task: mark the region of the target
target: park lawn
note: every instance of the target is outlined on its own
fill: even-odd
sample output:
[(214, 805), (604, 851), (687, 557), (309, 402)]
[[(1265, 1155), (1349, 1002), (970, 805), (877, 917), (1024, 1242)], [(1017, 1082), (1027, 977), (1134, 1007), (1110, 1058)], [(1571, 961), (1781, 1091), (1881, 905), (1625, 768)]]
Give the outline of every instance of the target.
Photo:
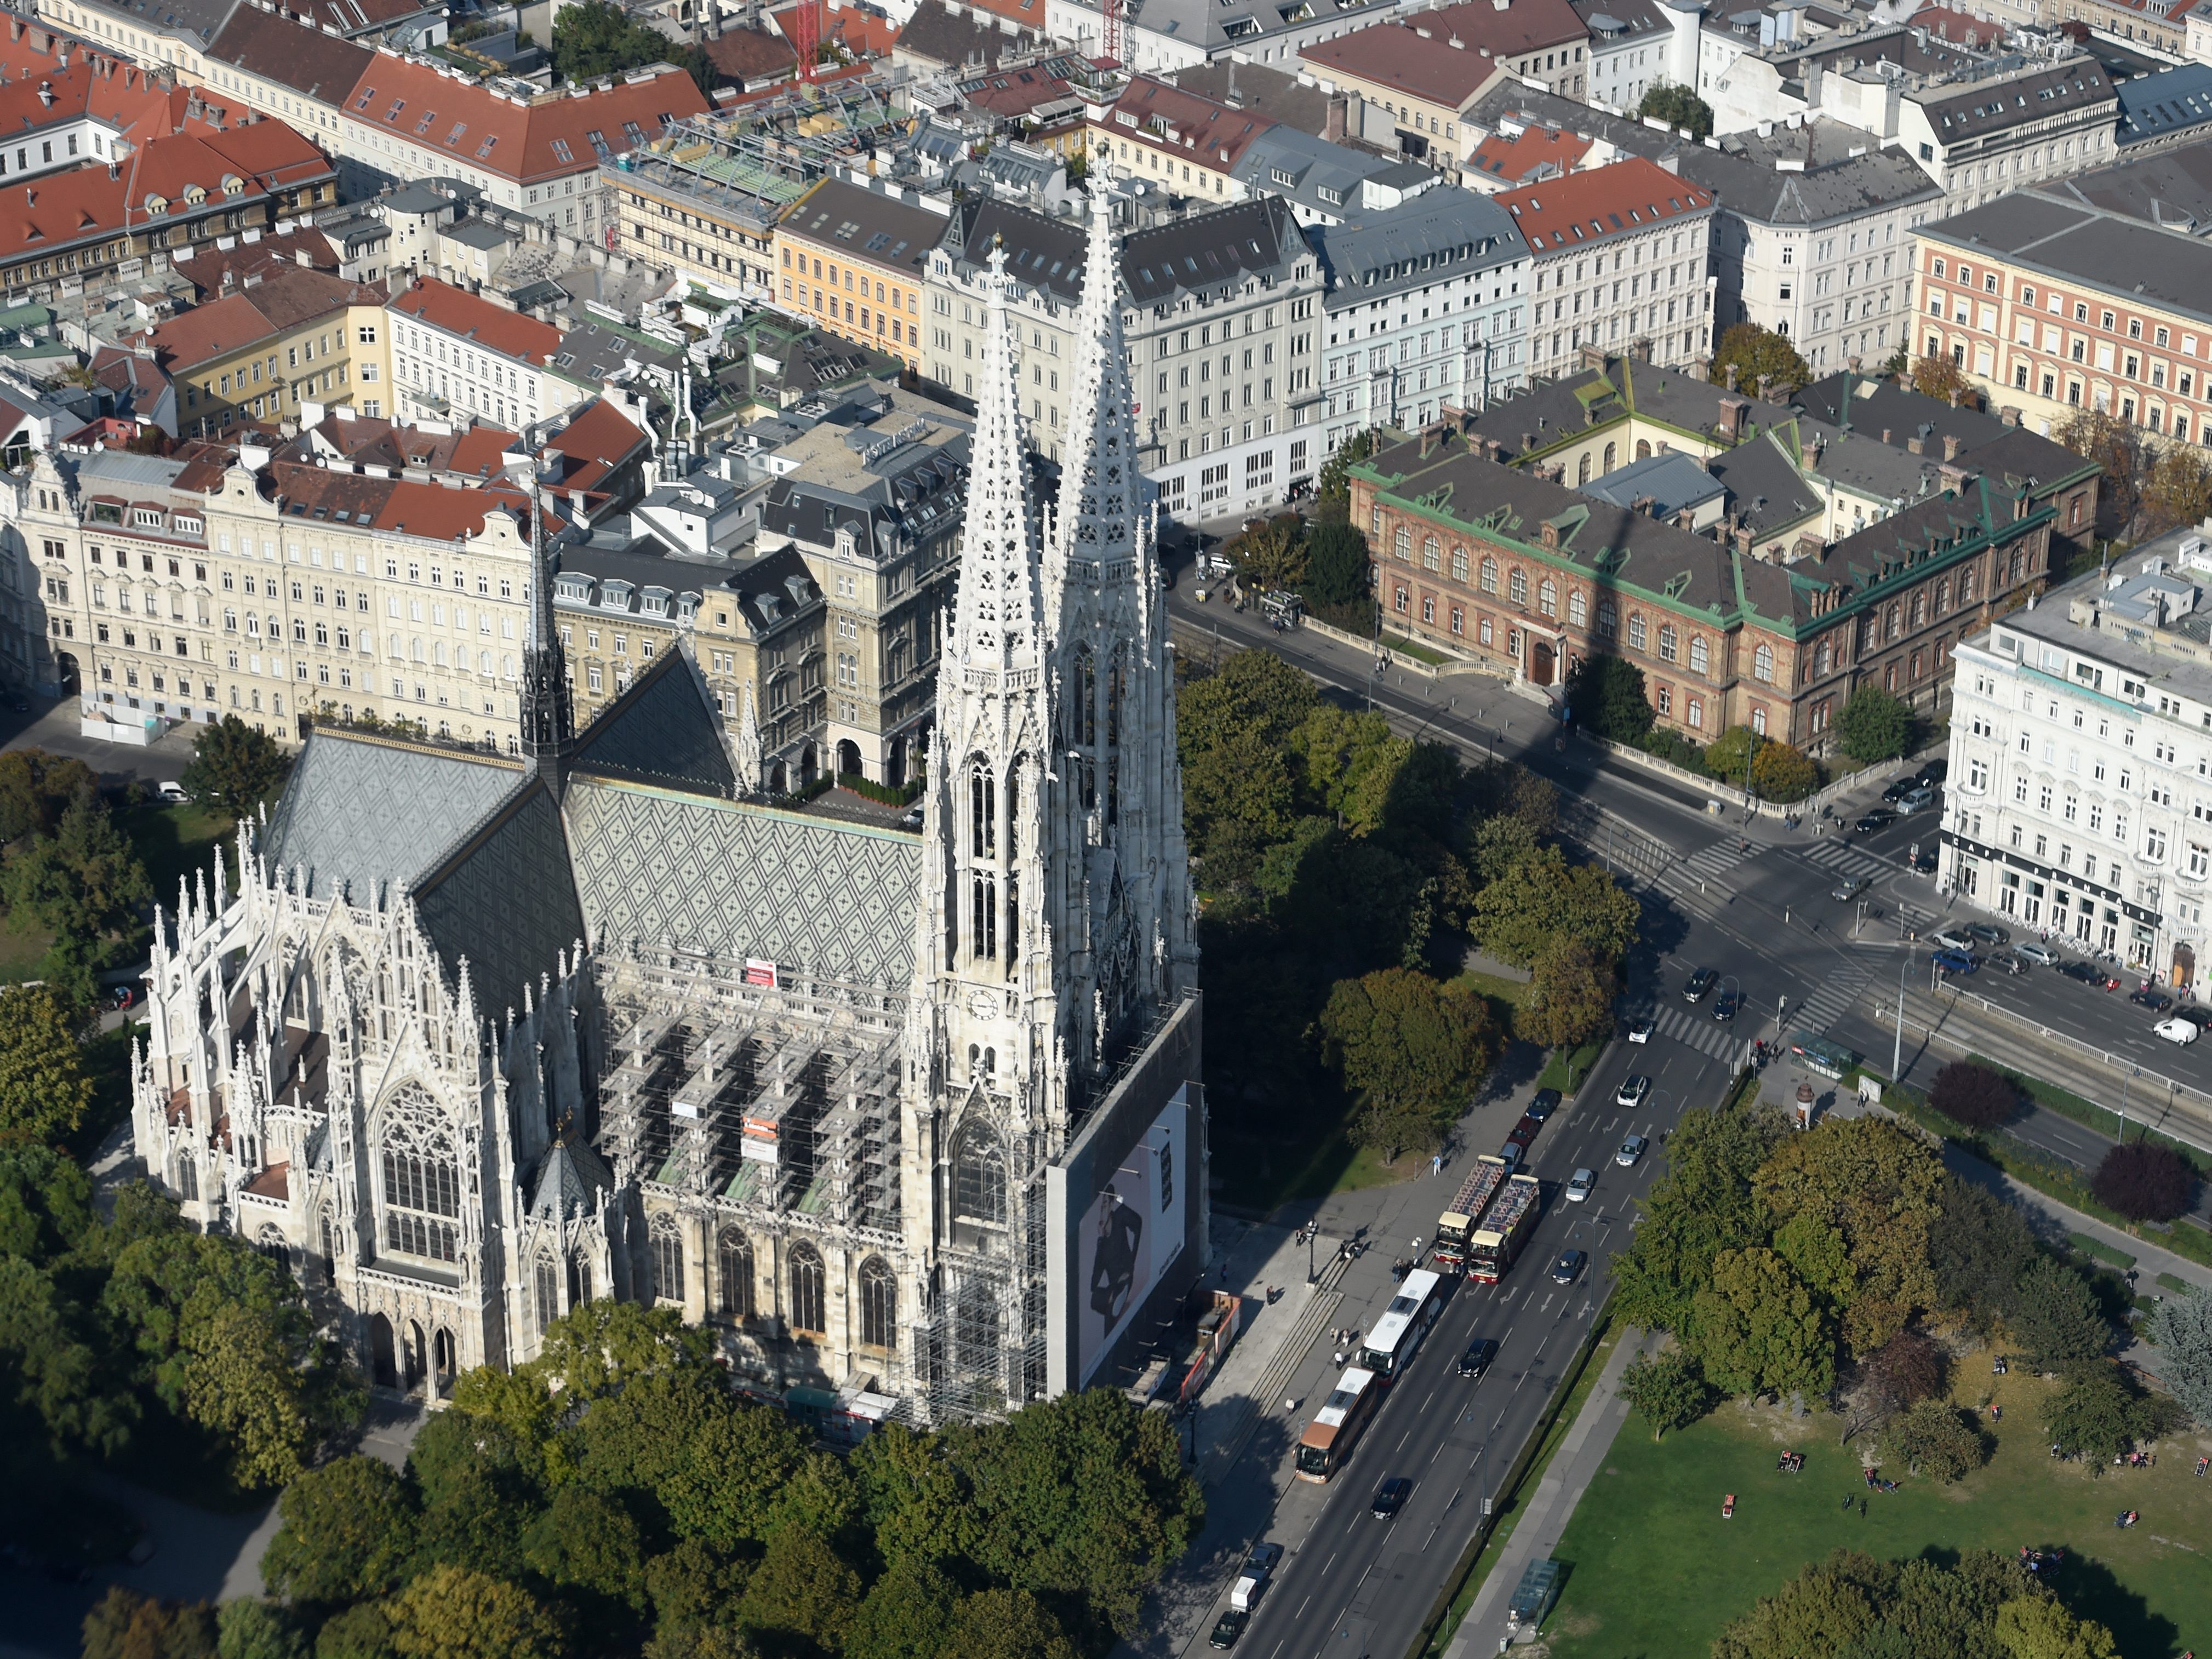
[(0, 983), (16, 983), (39, 976), (40, 967), (52, 942), (52, 933), (26, 915), (19, 927), (15, 917), (0, 911)]
[[(2004, 1411), (1991, 1463), (1952, 1488), (1887, 1470), (1903, 1489), (1887, 1495), (1867, 1492), (1856, 1443), (1838, 1449), (1837, 1420), (1823, 1413), (1793, 1427), (1783, 1412), (1727, 1404), (1703, 1422), (1657, 1443), (1632, 1414), (1601, 1473), (1583, 1496), (1555, 1554), (1570, 1567), (1560, 1604), (1547, 1625), (1553, 1659), (1705, 1659), (1723, 1626), (1839, 1545), (1887, 1559), (1979, 1547), (2010, 1554), (2024, 1545), (2063, 1547), (2069, 1558), (2051, 1582), (2073, 1609), (2110, 1626), (2126, 1659), (2161, 1659), (2212, 1647), (2212, 1486), (2192, 1477), (2196, 1457), (2212, 1452), (2212, 1433), (2191, 1431), (2161, 1443), (2156, 1468), (2134, 1473), (2052, 1462), (2036, 1422), (2040, 1398), (2055, 1386), (2019, 1370), (1996, 1379), (1979, 1353), (1961, 1362), (1956, 1388), (1970, 1405), (1990, 1385)], [(1802, 1474), (1777, 1474), (1774, 1457), (1786, 1445), (1808, 1454)], [(2141, 1511), (2142, 1523), (2125, 1533), (2113, 1528), (2114, 1514), (2128, 1507)], [(1732, 1492), (1739, 1499), (1733, 1520), (1721, 1518), (1722, 1498)]]
[[(196, 882), (210, 873), (215, 848), (229, 844), (235, 823), (227, 815), (205, 810), (194, 804), (164, 804), (151, 799), (118, 812), (117, 823), (131, 841), (146, 868), (155, 902), (172, 914), (176, 908), (179, 876)], [(235, 891), (236, 861), (227, 849), (226, 865)]]

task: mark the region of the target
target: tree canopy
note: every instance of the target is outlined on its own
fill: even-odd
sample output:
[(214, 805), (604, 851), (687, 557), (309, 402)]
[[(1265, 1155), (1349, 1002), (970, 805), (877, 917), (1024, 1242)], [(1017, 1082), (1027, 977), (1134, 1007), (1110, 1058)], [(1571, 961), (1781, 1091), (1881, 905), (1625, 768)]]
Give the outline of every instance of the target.
[(1942, 356), (1928, 355), (1914, 359), (1911, 371), (1912, 390), (1925, 396), (1948, 400), (1953, 392), (1967, 393), (1972, 389), (1972, 382), (1963, 368)]
[(76, 1130), (92, 1102), (93, 1086), (76, 1036), (73, 1014), (47, 987), (0, 987), (0, 1143), (55, 1142)]
[(1570, 672), (1566, 687), (1566, 703), (1575, 720), (1583, 727), (1613, 742), (1634, 744), (1650, 730), (1656, 719), (1642, 670), (1623, 658), (1592, 654), (1580, 659)]
[(1364, 1102), (1358, 1121), (1361, 1139), (1395, 1157), (1407, 1146), (1433, 1147), (1463, 1109), (1494, 1058), (1496, 1042), (1486, 1005), (1474, 990), (1455, 984), (1442, 984), (1424, 974), (1395, 967), (1338, 983), (1320, 1018), (1331, 1058)]
[(1237, 572), (1246, 594), (1273, 590), (1298, 588), (1304, 584), (1310, 566), (1304, 520), (1297, 514), (1286, 512), (1265, 519), (1230, 539), (1222, 549)]
[(2105, 1154), (2092, 1178), (2092, 1191), (2100, 1202), (2134, 1221), (2170, 1222), (2190, 1209), (2197, 1180), (2196, 1167), (2172, 1147), (2144, 1140), (2118, 1143)]
[(1713, 131), (1714, 116), (1711, 108), (1688, 86), (1656, 80), (1644, 94), (1636, 112), (1640, 118), (1656, 118), (1666, 121), (1671, 128), (1686, 131), (1693, 140), (1700, 143)]
[(711, 90), (719, 82), (719, 73), (696, 46), (680, 46), (632, 17), (611, 0), (580, 0), (561, 8), (552, 26), (551, 54), (556, 76), (571, 84), (616, 75), (658, 63), (667, 63), (685, 70), (702, 91)]
[(1871, 681), (1853, 692), (1837, 717), (1838, 742), (1846, 755), (1863, 763), (1870, 764), (1902, 757), (1906, 752), (1911, 738), (1912, 715), (1908, 703)]
[(1346, 521), (1324, 518), (1310, 527), (1306, 541), (1306, 571), (1301, 592), (1310, 603), (1335, 608), (1360, 605), (1369, 599), (1370, 559), (1364, 535)]
[(2070, 1614), (2045, 1581), (2025, 1571), (2017, 1562), (1984, 1550), (1966, 1550), (1951, 1560), (1931, 1555), (1905, 1561), (1881, 1561), (1856, 1550), (1837, 1549), (1729, 1626), (1714, 1646), (1714, 1659), (1807, 1659), (1847, 1655), (1878, 1659), (2113, 1659), (2112, 1638), (2103, 1627)]
[[(195, 741), (194, 757), (179, 780), (194, 799), (234, 820), (246, 817), (278, 787), (289, 769), (289, 763), (270, 737), (258, 728), (248, 726), (234, 714), (229, 714), (204, 729)], [(584, 8), (573, 7), (563, 12), (563, 21)]]
[(2170, 1294), (2159, 1304), (2151, 1329), (2151, 1340), (2160, 1351), (2160, 1377), (2189, 1415), (2199, 1425), (2212, 1424), (2212, 1295), (2200, 1291), (2188, 1294)]
[(1802, 388), (1813, 380), (1813, 373), (1787, 337), (1748, 322), (1733, 325), (1723, 332), (1716, 352), (1711, 379), (1719, 381), (1726, 367), (1734, 366), (1738, 371), (1737, 387), (1746, 392), (1754, 392), (1762, 375), (1772, 385)]

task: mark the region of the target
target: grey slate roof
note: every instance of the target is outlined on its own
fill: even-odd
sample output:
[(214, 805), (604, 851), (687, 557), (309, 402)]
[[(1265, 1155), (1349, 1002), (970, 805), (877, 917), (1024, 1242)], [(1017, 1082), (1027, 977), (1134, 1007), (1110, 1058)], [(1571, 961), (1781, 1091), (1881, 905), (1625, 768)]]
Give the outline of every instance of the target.
[(1124, 240), (1123, 282), (1132, 304), (1154, 307), (1171, 304), (1185, 295), (1216, 293), (1255, 277), (1281, 279), (1290, 267), (1311, 253), (1289, 204), (1278, 197), (1267, 197), (1131, 233)]
[(1358, 216), (1311, 232), (1331, 279), (1326, 306), (1329, 310), (1366, 302), (1462, 275), (1481, 272), (1528, 258), (1529, 250), (1510, 214), (1492, 198), (1449, 187), (1428, 191), (1396, 208)]
[(939, 0), (923, 0), (898, 33), (894, 58), (919, 60), (956, 70), (979, 65), (995, 67), (1003, 57), (1039, 51), (1044, 43), (1036, 31), (1002, 28), (999, 16), (981, 8), (963, 6), (957, 17)]
[(1330, 94), (1312, 81), (1261, 64), (1225, 58), (1177, 69), (1167, 76), (1179, 88), (1233, 107), (1250, 110), (1318, 139), (1325, 132)]
[(2100, 209), (2149, 222), (2201, 234), (2212, 228), (2212, 141), (2200, 141), (2131, 159), (2069, 179), (2052, 181), (2039, 187), (2038, 193), (2074, 204)]
[(556, 1139), (542, 1158), (526, 1213), (534, 1219), (566, 1220), (592, 1214), (597, 1210), (599, 1194), (613, 1189), (613, 1175), (598, 1152), (580, 1138)]
[(1970, 83), (1948, 97), (1910, 94), (1923, 106), (1938, 142), (1950, 145), (1986, 139), (1996, 134), (2050, 120), (2059, 114), (2113, 101), (2115, 91), (2099, 64), (2087, 57), (2074, 57), (2048, 69), (1996, 76)]
[(260, 842), (270, 866), (305, 870), (309, 896), (323, 900), (342, 896), (368, 907), (388, 890), (399, 890), (489, 816), (514, 789), (521, 775), (520, 763), (490, 755), (332, 727), (317, 727), (309, 737)]
[(1753, 441), (1719, 453), (1708, 464), (1712, 478), (1727, 491), (1730, 504), (1759, 539), (1798, 522), (1820, 509), (1822, 503), (1817, 493), (1807, 484), (1784, 450), (1784, 439), (1768, 432)]
[(1723, 484), (1687, 453), (1673, 451), (1633, 460), (1579, 487), (1581, 493), (1620, 507), (1631, 507), (1639, 498), (1650, 496), (1659, 516), (1669, 515), (1683, 508), (1701, 504), (1725, 493)]
[(678, 650), (670, 650), (582, 734), (573, 763), (575, 771), (659, 786), (696, 794), (726, 796), (734, 790), (736, 779), (723, 743), (720, 721), (705, 700), (688, 659)]
[(586, 932), (558, 811), (543, 781), (532, 777), (437, 867), (419, 878), (410, 889), (419, 920), (450, 975), (456, 977), (465, 960), (482, 1008), (495, 1016), (508, 1006), (520, 1008), (524, 985), (552, 969), (560, 952), (581, 942)]
[[(1362, 180), (1374, 179), (1394, 183), (1401, 172), (1401, 165), (1372, 154), (1325, 140), (1291, 126), (1279, 125), (1254, 137), (1231, 170), (1232, 175), (1255, 194), (1280, 194), (1316, 213), (1339, 218), (1359, 211)], [(1411, 169), (1420, 177), (1431, 177), (1425, 168)]]
[(2212, 246), (2180, 234), (2100, 211), (2069, 205), (2047, 195), (2014, 193), (1942, 222), (1921, 227), (1918, 235), (1941, 244), (1996, 252), (2030, 269), (2132, 300), (2142, 300), (2212, 323)]
[[(1808, 227), (1912, 201), (1941, 198), (1942, 189), (1899, 148), (1877, 149), (1866, 131), (1821, 117), (1796, 130), (1778, 126), (1763, 138), (1756, 130), (1724, 136), (1718, 149), (1680, 143), (1675, 149), (1681, 176), (1713, 191), (1723, 209), (1757, 223)], [(1802, 162), (1801, 171), (1784, 171), (1782, 163)]]
[(2212, 65), (2193, 63), (2116, 83), (2119, 107), (2115, 143), (2120, 149), (2212, 125)]

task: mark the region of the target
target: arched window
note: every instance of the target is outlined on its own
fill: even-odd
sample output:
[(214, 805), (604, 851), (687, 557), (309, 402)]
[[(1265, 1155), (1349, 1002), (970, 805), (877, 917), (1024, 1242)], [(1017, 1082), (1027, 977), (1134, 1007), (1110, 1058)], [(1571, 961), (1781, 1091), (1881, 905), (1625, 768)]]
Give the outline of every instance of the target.
[(386, 1248), (397, 1252), (448, 1263), (459, 1260), (460, 1182), (455, 1149), (428, 1091), (411, 1082), (404, 1085), (385, 1104), (380, 1162), (382, 1177)]
[(1647, 637), (1646, 619), (1640, 614), (1632, 614), (1628, 624), (1628, 642), (1632, 647), (1639, 651), (1645, 648)]
[(657, 1300), (681, 1303), (684, 1298), (684, 1253), (680, 1232), (675, 1220), (665, 1215), (656, 1216), (651, 1224), (650, 1237), (653, 1295)]
[(1480, 587), (1484, 592), (1494, 595), (1498, 591), (1498, 564), (1494, 557), (1484, 556), (1480, 567)]
[(1556, 583), (1547, 576), (1540, 585), (1538, 591), (1538, 608), (1540, 613), (1548, 617), (1555, 617), (1557, 614), (1557, 602), (1558, 592)]
[(198, 1199), (198, 1186), (196, 1164), (188, 1155), (179, 1161), (175, 1185), (179, 1196), (182, 1200), (193, 1201)]
[(1887, 615), (1887, 631), (1888, 639), (1894, 641), (1899, 637), (1901, 629), (1901, 611), (1899, 605), (1893, 603), (1888, 608)]
[(1585, 594), (1578, 589), (1571, 591), (1568, 602), (1568, 619), (1571, 625), (1580, 627), (1586, 625), (1587, 618), (1587, 602)]
[(1593, 459), (1589, 453), (1585, 452), (1579, 459), (1577, 469), (1577, 484), (1587, 483), (1593, 475)]
[(1658, 646), (1659, 654), (1662, 660), (1672, 662), (1677, 659), (1678, 647), (1678, 637), (1675, 627), (1670, 623), (1662, 624), (1658, 631)]
[(1825, 676), (1832, 671), (1832, 655), (1831, 641), (1822, 641), (1816, 648), (1815, 659), (1815, 675)]
[(1603, 472), (1609, 474), (1615, 469), (1617, 446), (1612, 442), (1607, 442), (1603, 452)]
[(1401, 562), (1410, 562), (1411, 538), (1408, 526), (1401, 524), (1395, 527), (1393, 540), (1393, 549), (1395, 558)]
[(1006, 1219), (1006, 1179), (1005, 1155), (997, 1134), (988, 1123), (977, 1120), (964, 1127), (956, 1145), (953, 1166), (953, 1208), (957, 1219), (994, 1226), (1003, 1225)]
[(1510, 574), (1508, 586), (1510, 601), (1515, 605), (1525, 607), (1528, 601), (1528, 581), (1526, 572), (1516, 567)]
[(533, 1270), (535, 1310), (538, 1333), (542, 1337), (560, 1316), (559, 1299), (559, 1270), (552, 1255), (542, 1252), (536, 1258)]
[(273, 1223), (267, 1223), (259, 1229), (255, 1239), (255, 1249), (271, 1260), (289, 1268), (290, 1252), (282, 1229)]
[(890, 1269), (880, 1257), (871, 1255), (861, 1265), (859, 1275), (861, 1344), (887, 1349), (896, 1346), (896, 1284)]
[(980, 756), (971, 759), (969, 773), (971, 855), (979, 858), (994, 856), (996, 846), (995, 805), (995, 781), (987, 763)]
[(1754, 650), (1753, 669), (1754, 678), (1759, 681), (1771, 683), (1774, 676), (1774, 655), (1771, 646), (1760, 644)]
[(1425, 535), (1423, 542), (1423, 564), (1425, 568), (1434, 572), (1440, 568), (1439, 544), (1437, 538), (1433, 534)]
[(1650, 445), (1648, 440), (1638, 440), (1635, 447), (1636, 459), (1641, 460), (1649, 458), (1651, 453)]
[(1468, 576), (1468, 557), (1464, 549), (1455, 547), (1451, 556), (1451, 573), (1454, 581), (1465, 585)]
[(1911, 625), (1916, 629), (1922, 625), (1925, 619), (1925, 594), (1917, 592), (1911, 598), (1910, 608)]
[(793, 1248), (789, 1259), (789, 1321), (793, 1329), (819, 1335), (826, 1331), (824, 1304), (824, 1270), (822, 1257), (812, 1244), (802, 1242)]
[(1705, 675), (1708, 671), (1709, 659), (1707, 641), (1702, 636), (1693, 636), (1690, 643), (1689, 656), (1689, 668), (1693, 672)]
[(753, 1250), (748, 1237), (736, 1228), (724, 1228), (717, 1241), (717, 1285), (720, 1310), (730, 1318), (749, 1318), (755, 1313)]

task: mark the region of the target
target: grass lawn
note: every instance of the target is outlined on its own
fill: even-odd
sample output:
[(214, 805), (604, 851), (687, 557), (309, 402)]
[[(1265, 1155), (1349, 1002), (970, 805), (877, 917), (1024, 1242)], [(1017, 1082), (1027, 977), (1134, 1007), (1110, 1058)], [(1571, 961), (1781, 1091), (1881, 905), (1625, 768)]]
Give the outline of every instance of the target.
[(1556, 1088), (1566, 1092), (1587, 1081), (1593, 1066), (1603, 1049), (1603, 1042), (1590, 1042), (1571, 1050), (1553, 1050), (1538, 1081), (1539, 1087)]
[(220, 844), (226, 848), (226, 861), (234, 891), (235, 863), (229, 852), (234, 821), (191, 804), (162, 804), (149, 800), (135, 808), (118, 811), (117, 823), (131, 839), (147, 870), (155, 902), (172, 913), (175, 910), (179, 876), (194, 880), (210, 870), (214, 848)]
[[(2172, 1659), (2185, 1648), (2212, 1649), (2212, 1483), (2192, 1477), (2195, 1458), (2212, 1451), (2212, 1432), (2190, 1431), (2163, 1442), (2155, 1469), (2131, 1473), (2052, 1462), (2037, 1425), (2040, 1400), (2056, 1386), (2020, 1371), (1994, 1378), (1978, 1353), (1960, 1362), (1956, 1390), (1970, 1406), (1990, 1386), (2004, 1411), (1990, 1464), (1948, 1489), (1890, 1469), (1903, 1488), (1892, 1495), (1868, 1492), (1861, 1473), (1861, 1442), (1838, 1448), (1836, 1419), (1823, 1414), (1794, 1425), (1782, 1412), (1725, 1405), (1712, 1417), (1658, 1443), (1632, 1415), (1603, 1471), (1583, 1497), (1557, 1553), (1570, 1575), (1547, 1630), (1555, 1659), (1705, 1659), (1724, 1625), (1839, 1545), (1893, 1559), (1979, 1546), (2010, 1555), (2024, 1545), (2063, 1547), (2069, 1557), (2051, 1582), (2070, 1607), (2111, 1626), (2126, 1659)], [(1802, 1474), (1777, 1474), (1774, 1456), (1784, 1446), (1808, 1454)], [(2113, 1528), (2115, 1513), (2136, 1508), (2142, 1522), (2125, 1533)], [(1722, 1498), (1733, 1492), (1739, 1500), (1734, 1519), (1720, 1517)]]
[(1390, 649), (1433, 666), (1447, 665), (1455, 660), (1447, 655), (1418, 641), (1400, 635), (1385, 633), (1382, 641)]
[(52, 940), (52, 933), (26, 916), (20, 928), (11, 915), (0, 922), (0, 982), (14, 983), (39, 976), (40, 968)]

